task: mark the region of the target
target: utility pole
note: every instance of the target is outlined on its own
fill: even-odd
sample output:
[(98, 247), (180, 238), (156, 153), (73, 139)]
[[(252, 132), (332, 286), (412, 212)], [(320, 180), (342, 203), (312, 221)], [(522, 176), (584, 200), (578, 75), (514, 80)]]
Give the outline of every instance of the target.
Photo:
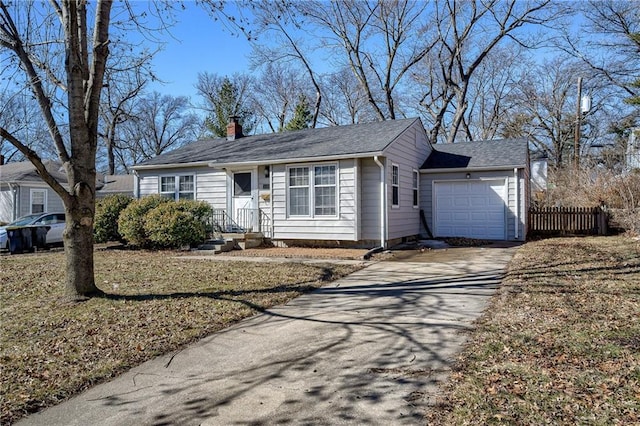
[(574, 166), (577, 172), (578, 168), (579, 170), (580, 134), (581, 118), (582, 110), (581, 112), (582, 94), (582, 77), (578, 77), (578, 83), (577, 98), (576, 119), (576, 123), (574, 137)]

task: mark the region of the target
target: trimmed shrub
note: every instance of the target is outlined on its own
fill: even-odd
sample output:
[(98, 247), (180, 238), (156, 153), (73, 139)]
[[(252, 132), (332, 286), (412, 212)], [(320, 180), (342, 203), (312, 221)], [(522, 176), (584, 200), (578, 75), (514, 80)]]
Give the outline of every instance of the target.
[(179, 202), (162, 204), (151, 210), (145, 215), (144, 224), (145, 232), (152, 246), (158, 248), (177, 248), (185, 246), (190, 246), (202, 242), (206, 237), (206, 223), (198, 216), (204, 209), (198, 202), (180, 201)]
[(121, 194), (113, 194), (101, 199), (97, 200), (94, 224), (94, 237), (96, 242), (101, 243), (111, 241), (122, 241), (123, 239), (118, 230), (118, 220), (121, 212), (133, 201), (132, 197)]
[(121, 213), (118, 220), (118, 231), (122, 237), (127, 243), (135, 246), (144, 247), (150, 246), (150, 242), (145, 231), (144, 222), (145, 216), (148, 212), (162, 204), (173, 202), (169, 199), (158, 195), (150, 195), (137, 200), (132, 201)]

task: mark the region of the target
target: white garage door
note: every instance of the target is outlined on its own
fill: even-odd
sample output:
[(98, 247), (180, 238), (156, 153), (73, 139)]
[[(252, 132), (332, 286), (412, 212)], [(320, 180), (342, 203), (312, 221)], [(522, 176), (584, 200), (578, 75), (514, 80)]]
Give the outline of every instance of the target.
[(435, 182), (434, 187), (434, 234), (438, 237), (462, 237), (501, 240), (505, 239), (505, 210), (506, 189), (504, 180), (484, 180), (480, 181), (469, 181)]

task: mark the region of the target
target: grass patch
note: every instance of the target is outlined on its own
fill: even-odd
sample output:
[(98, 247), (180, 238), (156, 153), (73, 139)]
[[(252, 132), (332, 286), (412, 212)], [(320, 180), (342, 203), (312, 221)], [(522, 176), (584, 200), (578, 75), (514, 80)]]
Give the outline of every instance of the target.
[(451, 379), (433, 411), (427, 414), (428, 423), (452, 425), (473, 424), (587, 424), (591, 425), (640, 424), (640, 242), (624, 237), (589, 238), (551, 239), (528, 243), (519, 249), (509, 267), (507, 277), (486, 313), (479, 321), (452, 374)]
[(3, 257), (0, 274), (0, 424), (11, 423), (28, 414), (58, 403), (91, 386), (111, 378), (153, 357), (170, 352), (274, 305), (282, 304), (299, 295), (356, 270), (359, 266), (289, 264), (261, 264), (246, 262), (219, 262), (211, 260), (176, 259), (168, 252), (153, 252), (108, 250), (95, 252), (95, 273), (97, 286), (107, 293), (105, 297), (95, 298), (76, 304), (63, 303), (64, 257), (63, 252)]

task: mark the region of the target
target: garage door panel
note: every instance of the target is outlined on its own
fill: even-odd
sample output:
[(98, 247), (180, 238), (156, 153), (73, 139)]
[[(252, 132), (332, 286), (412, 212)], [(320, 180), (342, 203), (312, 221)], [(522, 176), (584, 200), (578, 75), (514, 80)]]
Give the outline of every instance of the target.
[(503, 198), (505, 193), (505, 180), (493, 181), (486, 181), (436, 182), (434, 190), (434, 225), (436, 236), (445, 237), (461, 237), (491, 239), (504, 239), (505, 231), (505, 202)]

